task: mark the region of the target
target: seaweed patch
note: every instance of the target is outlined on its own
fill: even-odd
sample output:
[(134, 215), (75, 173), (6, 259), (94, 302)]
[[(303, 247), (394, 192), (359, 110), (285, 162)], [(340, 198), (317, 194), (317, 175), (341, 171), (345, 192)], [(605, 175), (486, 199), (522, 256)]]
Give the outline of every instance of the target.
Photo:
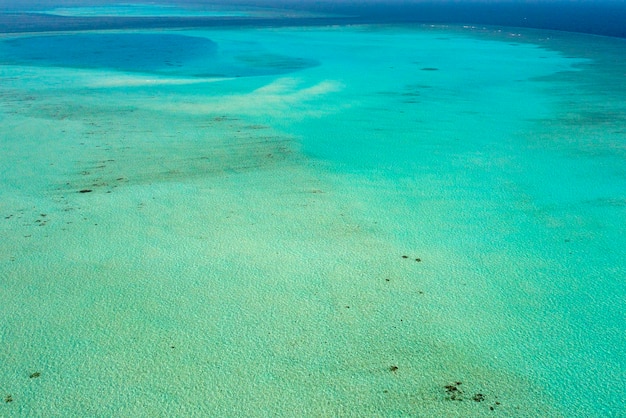
[[(487, 396), (479, 392), (474, 394), (470, 397), (466, 398), (464, 393), (461, 388), (462, 382), (457, 381), (453, 383), (445, 385), (444, 388), (447, 396), (446, 399), (450, 401), (463, 401), (466, 399), (473, 401), (477, 403), (481, 403), (487, 401)], [(502, 405), (498, 400), (488, 407), (492, 412), (497, 406)], [(499, 397), (495, 396), (496, 400)]]
[(458, 401), (462, 401), (463, 399), (463, 392), (460, 388), (461, 383), (463, 382), (458, 381), (451, 384), (445, 385), (444, 387), (448, 396), (447, 400)]

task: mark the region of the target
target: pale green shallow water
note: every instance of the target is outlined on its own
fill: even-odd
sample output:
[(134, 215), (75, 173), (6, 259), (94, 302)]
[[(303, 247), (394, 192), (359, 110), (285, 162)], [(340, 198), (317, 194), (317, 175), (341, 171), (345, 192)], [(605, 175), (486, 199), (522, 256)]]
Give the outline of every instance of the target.
[[(626, 96), (623, 40), (529, 31), (519, 36), (470, 28), (355, 27), (170, 32), (197, 45), (217, 45), (211, 54), (163, 55), (141, 45), (139, 58), (112, 51), (107, 67), (99, 57), (81, 65), (69, 54), (46, 54), (46, 45), (65, 45), (66, 37), (6, 39), (0, 47), (0, 236), (0, 396), (0, 416), (490, 416), (557, 417), (624, 416), (624, 306), (626, 191)], [(113, 40), (131, 49), (165, 33), (131, 32)], [(446, 386), (461, 382), (455, 401)], [(20, 48), (42, 53), (19, 55)]]

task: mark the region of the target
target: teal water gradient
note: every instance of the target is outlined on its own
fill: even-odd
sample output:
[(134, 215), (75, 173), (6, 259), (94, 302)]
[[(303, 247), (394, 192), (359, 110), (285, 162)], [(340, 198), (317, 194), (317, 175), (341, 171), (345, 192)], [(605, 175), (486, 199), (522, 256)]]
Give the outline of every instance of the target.
[[(0, 300), (0, 380), (2, 416), (578, 416), (620, 416), (624, 414), (624, 308), (626, 184), (626, 91), (622, 82), (624, 41), (549, 32), (480, 30), (476, 28), (372, 26), (320, 28), (200, 30), (5, 37), (0, 48), (0, 176)], [(173, 42), (167, 53), (140, 47), (144, 55), (134, 64), (125, 50), (104, 48), (81, 64), (72, 53), (72, 42), (111, 40), (130, 49), (157, 37)], [(46, 40), (65, 47), (52, 56), (33, 54), (33, 44), (45, 51)], [(198, 48), (175, 55), (191, 39)]]

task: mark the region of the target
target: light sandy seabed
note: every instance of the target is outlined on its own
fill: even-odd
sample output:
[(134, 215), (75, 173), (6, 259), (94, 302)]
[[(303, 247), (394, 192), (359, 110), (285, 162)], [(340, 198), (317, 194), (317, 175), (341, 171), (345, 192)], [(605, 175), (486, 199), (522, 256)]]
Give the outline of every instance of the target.
[(46, 60), (13, 62), (0, 50), (0, 178), (0, 396), (0, 416), (515, 416), (522, 417), (621, 416), (624, 393), (624, 309), (626, 182), (626, 90), (617, 81), (624, 72), (622, 40), (528, 31), (516, 37), (472, 28), (360, 27), (178, 31), (175, 35), (207, 38), (218, 45), (216, 55), (183, 57), (178, 68), (164, 70), (158, 56), (144, 56), (142, 66), (156, 65), (154, 72), (46, 65)]

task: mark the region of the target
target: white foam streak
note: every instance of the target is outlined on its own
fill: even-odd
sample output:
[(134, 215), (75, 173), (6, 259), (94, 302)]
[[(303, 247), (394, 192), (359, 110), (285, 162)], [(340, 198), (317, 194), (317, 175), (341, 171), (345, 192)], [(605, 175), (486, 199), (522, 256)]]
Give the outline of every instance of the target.
[(170, 85), (180, 85), (197, 84), (218, 82), (220, 81), (229, 80), (229, 78), (169, 78), (130, 76), (117, 76), (113, 77), (105, 77), (94, 80), (89, 83), (89, 87), (98, 88), (124, 87)]
[(306, 117), (319, 117), (332, 111), (337, 107), (319, 103), (317, 99), (325, 98), (330, 94), (340, 91), (343, 87), (342, 83), (332, 80), (325, 80), (311, 86), (299, 88), (302, 82), (293, 78), (282, 78), (246, 94), (239, 94), (219, 97), (219, 100), (210, 99), (204, 104), (197, 103), (178, 106), (176, 110), (192, 113), (232, 113), (256, 116), (288, 117), (293, 118), (295, 114), (298, 118)]

